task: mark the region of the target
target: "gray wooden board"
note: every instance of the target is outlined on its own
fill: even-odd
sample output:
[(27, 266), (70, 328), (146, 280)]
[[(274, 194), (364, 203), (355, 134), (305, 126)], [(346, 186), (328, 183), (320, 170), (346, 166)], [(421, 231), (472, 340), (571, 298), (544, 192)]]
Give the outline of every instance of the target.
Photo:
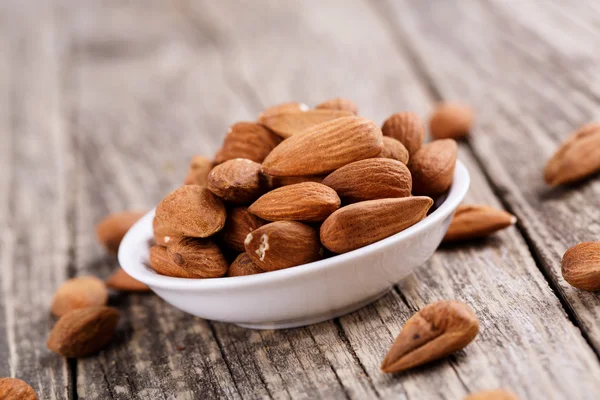
[[(153, 295), (111, 295), (111, 302), (124, 312), (115, 341), (98, 355), (73, 363), (77, 393), (70, 393), (67, 363), (44, 350), (45, 335), (51, 324), (46, 309), (54, 287), (67, 275), (70, 255), (77, 274), (107, 275), (116, 265), (95, 242), (93, 225), (108, 212), (134, 208), (149, 209), (182, 180), (191, 154), (212, 155), (231, 122), (254, 119), (263, 106), (293, 99), (315, 104), (336, 94), (356, 100), (363, 115), (379, 121), (398, 110), (413, 110), (424, 116), (430, 111), (437, 94), (459, 96), (478, 105), (484, 90), (462, 79), (430, 79), (414, 66), (418, 53), (406, 49), (403, 40), (426, 41), (425, 50), (437, 49), (443, 29), (418, 38), (405, 39), (428, 21), (430, 1), (416, 5), (399, 19), (407, 31), (395, 31), (388, 21), (398, 9), (383, 3), (329, 1), (310, 8), (304, 3), (251, 2), (117, 1), (96, 2), (89, 0), (48, 6), (42, 10), (61, 22), (60, 27), (43, 25), (36, 28), (53, 34), (43, 42), (24, 27), (34, 24), (35, 13), (11, 26), (0, 25), (12, 36), (0, 38), (0, 46), (15, 46), (12, 34), (27, 34), (25, 43), (47, 50), (28, 53), (38, 62), (15, 67), (13, 58), (0, 56), (0, 84), (15, 90), (34, 88), (17, 97), (25, 107), (0, 109), (0, 127), (11, 132), (0, 161), (9, 174), (0, 176), (0, 189), (11, 189), (12, 197), (0, 204), (0, 221), (10, 227), (1, 240), (2, 288), (0, 319), (8, 338), (0, 343), (0, 354), (11, 354), (6, 375), (20, 375), (11, 369), (16, 356), (24, 377), (35, 377), (40, 398), (122, 399), (221, 398), (429, 398), (459, 399), (470, 391), (506, 387), (525, 398), (596, 398), (600, 392), (600, 367), (594, 353), (571, 322), (535, 262), (521, 233), (514, 227), (487, 240), (456, 247), (443, 247), (430, 261), (388, 295), (372, 305), (342, 318), (303, 328), (279, 331), (256, 331), (187, 316)], [(458, 298), (472, 305), (481, 320), (481, 333), (473, 344), (449, 359), (399, 375), (384, 375), (378, 371), (380, 361), (406, 319), (424, 305), (443, 298)], [(505, 188), (492, 176), (495, 194), (480, 169), (480, 159), (487, 174), (501, 161), (483, 157), (492, 145), (491, 129), (479, 129), (471, 143), (478, 158), (464, 145), (459, 154), (472, 174), (473, 184), (468, 200), (500, 206), (501, 201), (515, 209), (528, 240), (532, 237), (523, 213), (511, 202), (523, 192), (515, 182)], [(497, 105), (479, 117), (482, 125), (495, 123), (498, 115), (503, 126), (518, 123), (518, 117), (506, 118)], [(43, 156), (22, 149), (38, 129), (49, 133), (37, 145), (43, 146)], [(32, 209), (30, 199), (42, 192), (52, 209)], [(519, 143), (529, 144), (532, 138), (513, 135), (512, 153)], [(496, 84), (498, 78), (484, 73), (477, 84)], [(41, 170), (51, 178), (43, 182), (27, 179)], [(507, 102), (518, 93), (507, 89), (498, 96)], [(536, 106), (552, 114), (557, 108), (548, 102)], [(562, 132), (558, 132), (542, 148), (548, 152)], [(564, 220), (580, 215), (562, 206)], [(555, 229), (550, 220), (539, 220), (542, 229)], [(536, 18), (557, 18), (555, 8)], [(494, 26), (492, 38), (509, 34)], [(32, 272), (34, 280), (19, 277), (25, 269)], [(38, 280), (34, 290), (40, 297), (24, 296)], [(524, 117), (528, 126), (546, 122)], [(539, 48), (555, 46), (540, 39)], [(521, 52), (511, 62), (524, 63)], [(31, 319), (44, 322), (31, 329)], [(15, 341), (15, 331), (27, 334)], [(48, 268), (48, 254), (52, 254), (52, 268)], [(545, 28), (539, 20), (532, 27)], [(533, 67), (517, 64), (526, 71)]]

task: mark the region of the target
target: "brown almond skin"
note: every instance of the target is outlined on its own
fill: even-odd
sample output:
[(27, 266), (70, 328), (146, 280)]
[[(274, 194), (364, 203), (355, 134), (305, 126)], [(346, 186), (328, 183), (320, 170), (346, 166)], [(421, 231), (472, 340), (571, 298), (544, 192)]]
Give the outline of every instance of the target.
[(401, 162), (406, 165), (409, 160), (409, 153), (405, 146), (401, 142), (396, 139), (392, 137), (387, 136), (383, 136), (383, 148), (381, 152), (377, 157), (393, 159)]
[(352, 101), (347, 99), (337, 97), (323, 102), (317, 105), (314, 109), (322, 109), (337, 110), (348, 111), (354, 115), (358, 115), (358, 108), (356, 104)]
[(412, 180), (410, 172), (404, 164), (396, 160), (381, 158), (372, 158), (351, 163), (344, 166), (333, 172), (323, 180), (323, 184), (328, 186), (335, 190), (345, 203), (350, 203), (385, 198), (397, 198), (410, 196), (412, 188)]
[(121, 241), (127, 232), (146, 212), (144, 211), (123, 211), (125, 212), (114, 213), (109, 215), (100, 221), (96, 226), (96, 233), (98, 241), (104, 246), (109, 253), (116, 254), (118, 250)]
[(425, 136), (425, 129), (424, 124), (421, 119), (417, 114), (410, 112), (399, 112), (389, 117), (383, 124), (381, 128), (384, 136), (391, 137), (401, 142), (406, 148), (411, 156), (419, 150), (423, 143)]
[(591, 124), (585, 125), (576, 131), (567, 138), (548, 162), (544, 171), (544, 178), (547, 184), (554, 187), (559, 185), (573, 183), (581, 180), (599, 171), (600, 171), (600, 157), (598, 154), (600, 147), (600, 123)]
[(226, 202), (234, 204), (247, 204), (255, 200), (265, 192), (267, 184), (261, 174), (261, 165), (253, 161), (246, 159), (239, 158), (226, 161), (212, 169), (208, 178), (208, 186), (209, 190)]
[(72, 358), (80, 358), (97, 352), (109, 342), (113, 335), (119, 320), (120, 314), (118, 310), (111, 307), (99, 306), (73, 310), (63, 315), (57, 322), (50, 333), (47, 343), (47, 347), (51, 350), (65, 357)]
[(312, 182), (321, 183), (326, 175), (304, 176), (294, 176), (290, 177), (282, 176), (272, 176), (262, 174), (268, 183), (268, 186), (272, 189), (278, 188), (284, 186), (300, 183), (307, 182)]
[(166, 276), (182, 278), (200, 278), (187, 271), (173, 261), (167, 253), (167, 247), (159, 245), (155, 245), (150, 248), (149, 260), (150, 266), (157, 274)]
[(503, 210), (498, 209), (485, 205), (459, 205), (456, 210), (448, 230), (442, 242), (451, 242), (485, 237), (515, 224), (517, 220), (515, 216)]
[(179, 236), (183, 236), (198, 237), (202, 238), (211, 236), (223, 228), (226, 217), (226, 211), (223, 202), (208, 189), (204, 187), (195, 185), (188, 185), (180, 187), (165, 197), (158, 205), (156, 209), (156, 218), (158, 223), (168, 230)]
[(311, 110), (281, 113), (272, 116), (263, 118), (260, 122), (270, 130), (285, 139), (302, 132), (324, 122), (347, 116), (354, 115), (350, 112), (341, 110), (322, 109), (318, 110)]
[(340, 254), (360, 248), (393, 235), (415, 224), (424, 218), (433, 203), (433, 199), (426, 197), (405, 197), (407, 198), (383, 199), (365, 201), (349, 205), (341, 208), (329, 216), (321, 226), (320, 231), (320, 238), (323, 245), (332, 252)]
[(593, 242), (584, 242), (572, 247), (563, 255), (562, 262), (562, 267), (561, 271), (564, 279), (570, 284), (576, 288), (588, 291), (596, 291), (600, 290), (600, 240)]
[(38, 397), (35, 392), (33, 388), (24, 381), (20, 379), (14, 378), (6, 377), (4, 378), (0, 378), (0, 399), (5, 400), (38, 400)]
[(517, 396), (510, 392), (500, 389), (495, 390), (483, 391), (471, 394), (464, 398), (464, 400), (520, 400)]
[(406, 323), (382, 362), (381, 371), (388, 373), (397, 373), (442, 358), (464, 348), (478, 335), (479, 325), (477, 317), (469, 306), (461, 302), (452, 300), (445, 300), (427, 305), (409, 319)]
[(289, 220), (294, 221), (317, 222), (325, 220), (328, 216), (340, 207), (341, 201), (335, 190), (323, 184), (312, 182), (305, 182), (292, 185), (288, 185), (271, 191), (262, 196), (248, 208), (249, 212), (267, 221), (276, 221)]
[(74, 309), (105, 305), (108, 298), (108, 291), (104, 282), (99, 278), (92, 276), (83, 276), (81, 277), (73, 278), (66, 281), (59, 287), (55, 293), (51, 307), (52, 314), (59, 317)]
[(188, 173), (184, 181), (184, 185), (196, 185), (207, 186), (208, 182), (208, 175), (211, 170), (214, 166), (214, 162), (206, 157), (195, 155), (191, 160), (189, 168)]
[(182, 236), (176, 234), (172, 232), (166, 227), (158, 221), (155, 216), (153, 219), (153, 233), (155, 242), (160, 245), (165, 246), (172, 240), (177, 239)]
[(374, 122), (364, 118), (354, 116), (340, 118), (317, 125), (284, 141), (271, 152), (263, 162), (263, 173), (274, 176), (304, 176), (326, 174), (351, 162), (377, 156), (381, 152), (383, 144), (381, 131)]
[(106, 281), (106, 286), (111, 288), (117, 290), (124, 292), (145, 292), (150, 291), (148, 286), (132, 277), (128, 274), (121, 268), (118, 268), (115, 272), (108, 277)]
[(278, 221), (260, 227), (248, 235), (245, 242), (246, 253), (256, 265), (265, 271), (272, 271), (291, 267), (316, 261), (322, 258), (322, 249), (319, 239), (318, 231), (314, 228), (299, 222), (289, 221)]
[(436, 140), (425, 145), (412, 156), (408, 165), (413, 179), (413, 194), (435, 198), (444, 193), (449, 189), (453, 181), (457, 155), (457, 143), (452, 139), (444, 139), (440, 140)]
[(277, 115), (290, 112), (300, 112), (307, 111), (311, 108), (307, 105), (299, 102), (286, 102), (269, 107), (266, 109), (259, 115), (258, 122), (262, 124), (265, 121), (274, 116)]
[(444, 103), (437, 106), (432, 115), (429, 123), (431, 136), (435, 139), (453, 139), (458, 140), (467, 136), (471, 130), (475, 116), (473, 111), (469, 106), (458, 103)]
[(215, 161), (219, 164), (231, 159), (244, 158), (261, 163), (265, 158), (281, 141), (280, 137), (259, 124), (252, 122), (238, 122), (230, 127), (222, 146), (215, 156)]
[(245, 252), (244, 241), (248, 234), (268, 222), (250, 213), (246, 207), (236, 207), (229, 211), (225, 225), (222, 231), (223, 237), (223, 242), (225, 243), (226, 247), (237, 252)]
[(226, 276), (231, 277), (252, 275), (261, 273), (265, 272), (261, 268), (256, 265), (248, 255), (244, 251), (244, 253), (239, 254), (232, 264), (230, 265)]
[(229, 265), (223, 254), (219, 248), (212, 240), (186, 237), (171, 243), (167, 246), (167, 254), (173, 262), (194, 276), (200, 278), (215, 278), (224, 276)]

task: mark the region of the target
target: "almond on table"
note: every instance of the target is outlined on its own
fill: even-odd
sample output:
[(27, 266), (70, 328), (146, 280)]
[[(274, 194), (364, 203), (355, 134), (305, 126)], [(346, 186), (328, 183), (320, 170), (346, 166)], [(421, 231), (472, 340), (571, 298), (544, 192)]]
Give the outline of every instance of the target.
[(112, 254), (116, 254), (118, 250), (121, 241), (127, 232), (146, 212), (144, 211), (123, 211), (125, 212), (114, 213), (109, 215), (100, 221), (96, 226), (96, 234), (99, 242)]
[(59, 317), (72, 310), (82, 308), (105, 305), (108, 298), (108, 291), (104, 282), (99, 278), (92, 276), (84, 276), (66, 280), (56, 291), (52, 302), (51, 309), (52, 314)]
[(562, 259), (562, 266), (561, 271), (564, 279), (573, 286), (579, 289), (590, 291), (596, 291), (600, 290), (600, 240), (593, 242), (584, 242), (572, 247), (565, 252)]
[(430, 128), (431, 136), (435, 139), (447, 139), (449, 138), (458, 140), (468, 135), (472, 128), (474, 117), (474, 112), (469, 106), (458, 103), (441, 103), (434, 111), (430, 120)]
[(492, 390), (479, 392), (471, 394), (464, 398), (463, 400), (520, 400), (517, 396), (510, 392), (500, 389), (495, 389), (497, 390)]
[(115, 272), (108, 277), (105, 283), (107, 287), (117, 290), (125, 292), (146, 292), (151, 290), (148, 286), (132, 277), (119, 267)]
[(517, 220), (515, 216), (505, 211), (486, 205), (459, 205), (456, 210), (448, 230), (443, 240), (445, 242), (450, 242), (484, 237), (515, 224)]
[(0, 378), (0, 399), (5, 400), (38, 400), (38, 397), (32, 387), (24, 381), (20, 379), (14, 378), (7, 377), (3, 378)]

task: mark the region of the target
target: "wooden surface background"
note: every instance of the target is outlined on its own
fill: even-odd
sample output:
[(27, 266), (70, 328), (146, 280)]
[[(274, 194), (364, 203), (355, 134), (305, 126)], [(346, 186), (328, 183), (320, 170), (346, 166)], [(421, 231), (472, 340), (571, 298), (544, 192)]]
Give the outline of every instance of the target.
[[(63, 0), (3, 0), (0, 11), (0, 376), (14, 376), (30, 382), (42, 399), (206, 399), (210, 398), (339, 399), (460, 399), (469, 392), (500, 387), (512, 390), (523, 399), (600, 399), (600, 296), (570, 287), (560, 276), (560, 259), (565, 250), (578, 242), (600, 238), (600, 180), (597, 176), (578, 185), (551, 190), (542, 182), (542, 168), (561, 140), (581, 124), (600, 119), (600, 5), (597, 1), (441, 0), (312, 1)], [(474, 178), (468, 200), (504, 207), (519, 218), (518, 225), (486, 240), (440, 249), (429, 262), (380, 301), (342, 318), (304, 328), (280, 331), (254, 331), (185, 315), (153, 295), (114, 295), (110, 302), (125, 312), (115, 341), (97, 356), (68, 361), (46, 350), (45, 339), (54, 321), (47, 310), (54, 291), (66, 278), (89, 273), (105, 277), (117, 265), (95, 242), (93, 225), (108, 212), (150, 208), (182, 181), (192, 154), (212, 155), (232, 122), (254, 119), (265, 106), (294, 99), (313, 105), (335, 95), (354, 99), (363, 115), (380, 122), (394, 112), (410, 109), (426, 117), (438, 100), (462, 100), (477, 109), (477, 127), (459, 152)], [(481, 333), (472, 345), (448, 359), (392, 377), (379, 372), (379, 362), (408, 317), (427, 303), (446, 298), (461, 299), (472, 306), (481, 320)]]

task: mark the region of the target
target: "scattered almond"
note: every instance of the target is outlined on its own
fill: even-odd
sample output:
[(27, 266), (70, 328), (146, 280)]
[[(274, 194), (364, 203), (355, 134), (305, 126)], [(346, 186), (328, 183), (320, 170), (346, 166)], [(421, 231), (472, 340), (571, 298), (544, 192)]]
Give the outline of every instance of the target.
[(317, 125), (284, 141), (271, 152), (263, 162), (263, 172), (269, 175), (278, 176), (301, 176), (325, 174), (351, 162), (376, 156), (380, 153), (383, 145), (381, 130), (371, 120), (355, 116), (340, 118)]
[(457, 143), (452, 139), (443, 139), (441, 140), (436, 140), (425, 145), (412, 156), (408, 165), (413, 179), (413, 193), (416, 195), (422, 195), (434, 198), (446, 192), (452, 184), (457, 155)]
[(419, 150), (424, 140), (425, 134), (425, 130), (423, 122), (417, 114), (410, 112), (399, 112), (389, 117), (384, 123), (381, 128), (384, 136), (395, 138), (405, 146), (411, 156)]
[(466, 240), (484, 237), (515, 224), (517, 220), (515, 216), (503, 210), (498, 209), (485, 205), (459, 205), (456, 210), (448, 230), (443, 240), (445, 242), (449, 242), (461, 240)]
[(517, 396), (510, 392), (500, 389), (495, 390), (484, 391), (471, 394), (464, 398), (464, 400), (520, 400)]
[(174, 233), (158, 221), (155, 216), (153, 219), (153, 231), (154, 237), (156, 244), (166, 246), (171, 240), (179, 238), (181, 236)]
[(39, 400), (33, 388), (24, 381), (20, 379), (14, 378), (7, 377), (3, 378), (0, 378), (0, 399), (5, 400)]
[(308, 111), (311, 108), (307, 105), (299, 102), (286, 102), (288, 103), (283, 103), (270, 107), (266, 109), (259, 115), (258, 122), (262, 124), (266, 120), (274, 116), (281, 114), (292, 112)]
[(245, 252), (244, 241), (248, 234), (268, 222), (250, 213), (246, 207), (236, 207), (229, 211), (225, 225), (222, 231), (223, 237), (223, 241), (228, 248), (237, 252)]
[(175, 233), (179, 236), (202, 237), (207, 237), (212, 235), (222, 229), (224, 225), (226, 217), (226, 213), (225, 208), (221, 200), (208, 189), (204, 187), (195, 185), (189, 185), (180, 187), (165, 197), (159, 204), (156, 209), (156, 218), (159, 224), (168, 230)]
[(544, 176), (545, 180), (549, 185), (554, 186), (576, 182), (581, 180), (599, 171), (600, 171), (600, 123), (586, 125), (582, 127), (567, 138), (548, 162), (544, 171)]
[(47, 343), (47, 347), (51, 350), (67, 358), (79, 358), (97, 352), (109, 342), (113, 335), (119, 320), (120, 314), (115, 308), (103, 306), (98, 306), (73, 310), (63, 315), (57, 322), (50, 333)]
[(354, 115), (358, 115), (358, 108), (356, 104), (350, 100), (338, 97), (333, 99), (328, 100), (321, 103), (314, 108), (318, 109), (322, 109), (337, 110), (348, 111)]
[(199, 278), (178, 265), (171, 259), (167, 253), (167, 249), (165, 246), (155, 245), (150, 248), (149, 260), (150, 266), (157, 274), (166, 276), (184, 278)]
[(319, 109), (321, 110), (315, 110), (301, 111), (282, 113), (262, 118), (261, 123), (275, 133), (284, 138), (288, 138), (324, 122), (352, 115), (352, 112), (337, 110)]
[(455, 103), (444, 103), (437, 106), (432, 115), (430, 121), (430, 128), (431, 136), (435, 139), (460, 139), (468, 135), (472, 127), (474, 118), (474, 112), (470, 107), (463, 104)]
[(193, 276), (199, 278), (214, 278), (223, 276), (227, 273), (228, 264), (220, 249), (212, 240), (186, 237), (172, 242), (167, 247), (167, 255), (173, 262)]
[(265, 271), (273, 271), (316, 261), (322, 258), (322, 250), (317, 230), (300, 222), (288, 221), (278, 221), (260, 227), (248, 235), (245, 241), (246, 252), (255, 264)]
[(406, 323), (382, 362), (381, 368), (383, 372), (391, 373), (400, 372), (444, 357), (464, 348), (478, 335), (479, 325), (477, 317), (469, 306), (459, 301), (445, 300), (428, 305), (412, 316)]
[(148, 286), (132, 277), (128, 274), (121, 268), (118, 268), (115, 272), (108, 277), (106, 281), (106, 286), (110, 287), (110, 288), (125, 292), (145, 292), (150, 290)]
[(227, 276), (230, 277), (252, 275), (261, 273), (265, 272), (261, 268), (256, 265), (248, 255), (245, 252), (238, 255), (238, 256), (230, 266), (227, 272)]
[(323, 180), (323, 184), (328, 186), (335, 190), (343, 201), (348, 203), (385, 198), (393, 198), (410, 196), (412, 187), (412, 181), (410, 172), (404, 164), (396, 160), (383, 158), (372, 158), (351, 163), (344, 166), (331, 173)]
[(424, 218), (434, 201), (427, 197), (405, 197), (407, 198), (383, 199), (365, 201), (349, 205), (339, 209), (328, 217), (320, 228), (320, 236), (322, 244), (329, 250), (335, 253), (344, 253), (373, 243), (395, 234), (415, 224)]
[(59, 317), (72, 310), (82, 308), (93, 306), (100, 306), (106, 304), (108, 297), (108, 291), (104, 282), (99, 278), (92, 276), (84, 276), (73, 278), (66, 281), (59, 287), (55, 293), (51, 307), (52, 314)]
[(109, 215), (100, 221), (96, 226), (96, 233), (98, 240), (110, 253), (115, 254), (117, 253), (120, 243), (126, 233), (146, 212), (142, 211), (127, 211), (123, 212), (115, 213)]
[(409, 160), (409, 153), (405, 146), (401, 142), (396, 139), (392, 137), (387, 136), (383, 136), (383, 148), (381, 152), (377, 157), (393, 159), (402, 162), (403, 164), (407, 164)]
[(292, 220), (297, 221), (316, 222), (325, 220), (329, 215), (339, 208), (341, 203), (340, 199), (335, 191), (329, 187), (319, 183), (311, 182), (305, 182), (292, 185), (284, 186), (266, 193), (253, 203), (248, 209), (249, 212), (265, 220), (269, 221)]
[(227, 161), (217, 166), (210, 172), (209, 177), (208, 188), (216, 195), (225, 201), (235, 204), (244, 204), (252, 202), (260, 196), (266, 189), (266, 183), (261, 174), (261, 165), (251, 160), (238, 158)]
[(230, 127), (229, 131), (225, 138), (223, 145), (216, 155), (214, 160), (218, 163), (222, 163), (230, 159), (243, 158), (249, 159), (256, 162), (261, 163), (270, 152), (281, 142), (281, 138), (259, 124), (251, 122), (239, 122)]
[(208, 159), (208, 158), (197, 155), (192, 158), (189, 168), (188, 173), (184, 181), (184, 185), (196, 185), (207, 186), (208, 182), (208, 175), (214, 165), (213, 161)]
[(588, 291), (596, 291), (600, 290), (600, 241), (594, 242), (584, 242), (570, 248), (564, 255), (562, 259), (562, 273), (563, 277), (568, 283), (577, 288)]

